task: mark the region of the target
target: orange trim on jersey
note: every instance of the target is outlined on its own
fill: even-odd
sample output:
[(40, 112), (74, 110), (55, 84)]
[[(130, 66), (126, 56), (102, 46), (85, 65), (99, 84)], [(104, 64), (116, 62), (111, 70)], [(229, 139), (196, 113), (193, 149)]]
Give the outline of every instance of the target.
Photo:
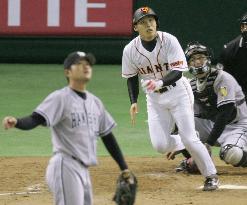
[(171, 68), (172, 67), (176, 67), (180, 65), (183, 65), (183, 61), (178, 61), (170, 63)]

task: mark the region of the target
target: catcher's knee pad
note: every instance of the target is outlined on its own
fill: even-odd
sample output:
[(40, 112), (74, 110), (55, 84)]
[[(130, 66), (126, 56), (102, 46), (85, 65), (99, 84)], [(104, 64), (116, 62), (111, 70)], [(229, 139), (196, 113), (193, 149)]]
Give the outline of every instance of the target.
[(247, 167), (247, 152), (246, 152), (240, 147), (234, 145), (228, 144), (222, 147), (221, 146), (220, 154), (220, 158), (228, 164), (230, 164), (236, 167)]

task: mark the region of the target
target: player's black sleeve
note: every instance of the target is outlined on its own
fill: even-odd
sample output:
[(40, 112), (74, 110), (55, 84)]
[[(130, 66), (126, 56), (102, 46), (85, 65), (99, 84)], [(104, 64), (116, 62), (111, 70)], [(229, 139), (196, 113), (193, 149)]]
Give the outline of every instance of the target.
[(182, 71), (172, 70), (174, 71), (172, 71), (166, 75), (166, 76), (161, 79), (163, 82), (163, 86), (168, 86), (174, 83), (182, 77)]
[(118, 164), (121, 170), (129, 169), (124, 159), (123, 155), (117, 142), (112, 132), (102, 137), (102, 140), (106, 148), (112, 157)]
[(127, 81), (128, 91), (131, 104), (136, 103), (138, 98), (139, 92), (139, 86), (138, 75), (135, 75), (135, 76), (128, 78)]
[(34, 128), (39, 125), (45, 125), (46, 123), (46, 122), (45, 118), (41, 115), (35, 112), (34, 112), (30, 115), (22, 118), (18, 118), (17, 121), (17, 123), (15, 127), (19, 129), (25, 130), (29, 130)]
[(223, 105), (218, 108), (219, 112), (217, 116), (215, 121), (214, 126), (207, 140), (207, 144), (213, 146), (224, 130), (226, 125), (235, 119), (237, 112), (236, 108), (234, 104), (235, 103), (229, 103), (224, 105)]

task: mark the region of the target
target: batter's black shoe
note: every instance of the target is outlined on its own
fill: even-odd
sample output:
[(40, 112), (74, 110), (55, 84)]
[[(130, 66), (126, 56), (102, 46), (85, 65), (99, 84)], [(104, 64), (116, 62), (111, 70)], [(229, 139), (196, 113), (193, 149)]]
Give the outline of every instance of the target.
[(218, 185), (219, 187), (219, 180), (217, 175), (214, 175), (207, 177), (204, 183), (203, 191), (213, 191), (219, 188)]

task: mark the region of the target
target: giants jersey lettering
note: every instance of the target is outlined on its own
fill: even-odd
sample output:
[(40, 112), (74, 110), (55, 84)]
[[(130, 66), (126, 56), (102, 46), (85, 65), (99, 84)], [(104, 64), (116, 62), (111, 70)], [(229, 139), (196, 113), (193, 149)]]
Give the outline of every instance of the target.
[(185, 58), (184, 53), (176, 37), (168, 33), (157, 31), (157, 42), (154, 49), (151, 53), (143, 47), (141, 41), (140, 36), (139, 36), (132, 40), (129, 44), (125, 46), (123, 53), (122, 60), (122, 76), (125, 78), (129, 78), (134, 76), (138, 74), (141, 79), (160, 79), (164, 77), (168, 73), (172, 70), (187, 71), (187, 63)]

